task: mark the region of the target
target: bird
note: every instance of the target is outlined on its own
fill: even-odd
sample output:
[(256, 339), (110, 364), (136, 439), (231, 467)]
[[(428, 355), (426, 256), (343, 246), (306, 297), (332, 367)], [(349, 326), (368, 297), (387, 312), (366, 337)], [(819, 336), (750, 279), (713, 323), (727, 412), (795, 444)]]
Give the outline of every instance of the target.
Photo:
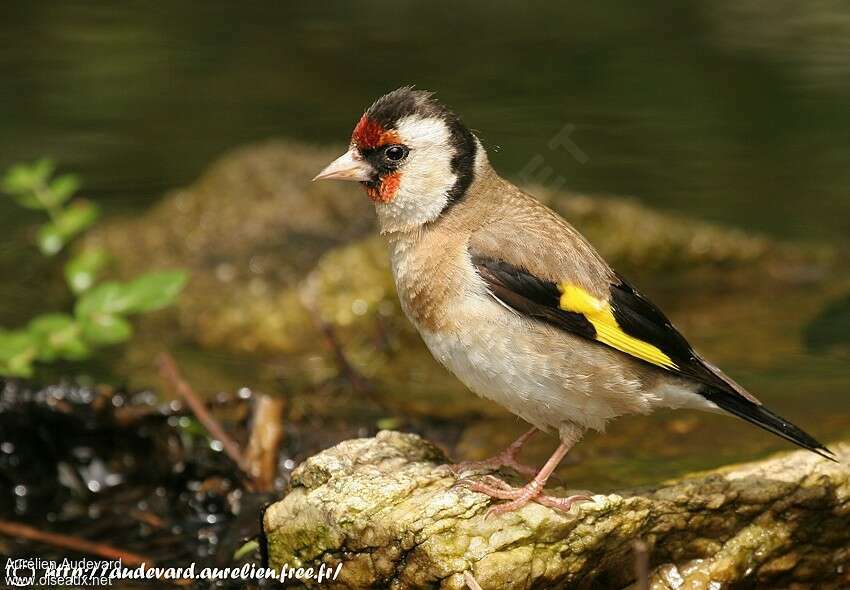
[[(686, 408), (731, 414), (835, 462), (833, 453), (805, 431), (765, 407), (758, 399), (697, 353), (661, 310), (618, 273), (568, 221), (494, 171), (481, 140), (431, 92), (406, 86), (381, 96), (362, 114), (353, 130), (348, 150), (317, 174), (313, 180), (359, 181), (374, 204), (378, 228), (388, 244), (390, 264), (401, 306), (434, 357), (474, 393), (499, 404), (533, 427), (504, 451), (487, 460), (457, 465), (459, 474), (466, 467), (511, 467), (532, 477), (527, 484), (515, 487), (489, 474), (480, 480), (462, 478), (461, 485), (503, 502), (490, 509), (491, 515), (514, 511), (533, 501), (563, 512), (589, 497), (583, 494), (561, 497), (544, 494), (544, 487), (554, 470), (587, 430), (602, 431), (609, 420), (629, 414), (645, 414), (661, 408)], [(539, 430), (557, 436), (560, 444), (539, 470), (522, 464), (516, 459), (524, 444)]]

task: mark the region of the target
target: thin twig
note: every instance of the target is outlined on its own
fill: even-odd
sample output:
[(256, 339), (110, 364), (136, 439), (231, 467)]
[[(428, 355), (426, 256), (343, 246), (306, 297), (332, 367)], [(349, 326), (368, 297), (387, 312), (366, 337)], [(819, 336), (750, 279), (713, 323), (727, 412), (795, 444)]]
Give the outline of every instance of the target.
[(109, 559), (120, 559), (125, 566), (141, 565), (142, 563), (153, 565), (154, 561), (149, 557), (115, 548), (109, 545), (88, 541), (81, 538), (63, 534), (42, 531), (21, 523), (0, 520), (0, 533), (78, 552), (95, 555)]
[(649, 590), (649, 552), (647, 543), (640, 539), (633, 541), (634, 560), (634, 564), (636, 580), (636, 590)]
[(166, 521), (159, 516), (151, 512), (135, 509), (131, 509), (129, 513), (130, 517), (137, 521), (145, 524), (153, 528), (162, 529), (166, 527)]
[(274, 481), (277, 474), (278, 454), (284, 436), (283, 421), (285, 402), (283, 398), (260, 394), (254, 401), (254, 407), (252, 412), (251, 431), (246, 457), (250, 472), (257, 491), (271, 491), (274, 486)]
[(218, 422), (210, 413), (195, 391), (182, 377), (172, 356), (166, 352), (162, 352), (158, 358), (159, 370), (162, 377), (185, 401), (188, 406), (212, 437), (220, 441), (225, 452), (230, 458), (244, 473), (250, 477), (249, 467), (239, 446), (224, 430)]

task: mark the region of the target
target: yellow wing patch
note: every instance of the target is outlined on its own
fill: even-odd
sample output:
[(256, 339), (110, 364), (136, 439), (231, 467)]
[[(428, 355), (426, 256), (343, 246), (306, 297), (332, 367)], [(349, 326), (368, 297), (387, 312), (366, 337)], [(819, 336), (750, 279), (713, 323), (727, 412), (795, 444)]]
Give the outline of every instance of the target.
[(597, 340), (625, 353), (658, 366), (669, 369), (678, 369), (677, 365), (673, 362), (671, 358), (655, 346), (627, 334), (618, 325), (608, 302), (598, 299), (580, 287), (564, 282), (557, 286), (561, 292), (560, 303), (560, 309), (567, 311), (582, 314), (595, 328)]

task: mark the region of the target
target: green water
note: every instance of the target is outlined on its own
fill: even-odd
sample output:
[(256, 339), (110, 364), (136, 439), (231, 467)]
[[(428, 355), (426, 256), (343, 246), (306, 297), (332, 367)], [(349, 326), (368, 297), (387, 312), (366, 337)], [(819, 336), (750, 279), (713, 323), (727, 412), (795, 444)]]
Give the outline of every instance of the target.
[[(430, 3), (338, 2), (316, 4), (187, 2), (153, 8), (142, 3), (4, 2), (0, 56), (0, 164), (48, 153), (86, 177), (90, 194), (115, 206), (144, 206), (166, 189), (193, 179), (215, 155), (242, 142), (282, 135), (320, 142), (344, 140), (358, 114), (376, 95), (410, 82), (439, 92), (489, 144), (501, 148), (492, 158), (505, 171), (518, 173), (533, 155), (541, 152), (574, 189), (632, 194), (649, 203), (779, 235), (823, 239), (846, 239), (850, 232), (850, 8), (840, 2), (784, 7), (768, 1), (748, 3), (749, 11), (734, 2), (608, 2), (589, 3), (436, 2)], [(565, 150), (548, 150), (545, 143), (566, 124), (575, 125), (574, 141), (590, 159), (582, 165)]]
[[(798, 5), (765, 1), (636, 2), (611, 0), (591, 3), (431, 2), (234, 3), (213, 1), (154, 4), (138, 2), (5, 2), (0, 28), (0, 166), (49, 154), (66, 170), (83, 174), (86, 192), (110, 213), (145, 210), (168, 188), (191, 182), (219, 153), (244, 143), (280, 135), (318, 143), (344, 142), (359, 113), (379, 94), (405, 83), (436, 90), (484, 140), (498, 169), (515, 178), (524, 176), (586, 192), (630, 194), (648, 205), (787, 239), (824, 243), (845, 251), (850, 241), (850, 7), (838, 1)], [(18, 325), (33, 313), (65, 303), (54, 269), (34, 254), (27, 240), (36, 217), (0, 200), (0, 325)], [(847, 361), (807, 357), (781, 376), (745, 366), (736, 368), (767, 387), (809, 427), (820, 423), (824, 437), (846, 433), (850, 384)], [(566, 129), (572, 147), (549, 147), (550, 139)], [(639, 456), (630, 462), (614, 462), (627, 472), (642, 469)], [(547, 177), (528, 166), (536, 160), (554, 171)], [(638, 422), (640, 429), (654, 428), (655, 422)], [(703, 427), (700, 437), (715, 436)]]

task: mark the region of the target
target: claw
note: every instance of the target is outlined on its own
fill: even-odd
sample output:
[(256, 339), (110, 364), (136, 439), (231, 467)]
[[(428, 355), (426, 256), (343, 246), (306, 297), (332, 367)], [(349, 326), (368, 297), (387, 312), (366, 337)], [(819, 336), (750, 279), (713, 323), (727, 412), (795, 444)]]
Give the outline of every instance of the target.
[(458, 481), (457, 484), (466, 489), (480, 493), (496, 499), (509, 500), (514, 499), (517, 488), (512, 487), (506, 483), (501, 481), (496, 478), (491, 476), (490, 481), (496, 482), (489, 484), (467, 478)]
[[(576, 502), (591, 500), (591, 496), (583, 495), (574, 495), (562, 498), (545, 495), (541, 492), (554, 470), (566, 454), (572, 443), (568, 444), (562, 442), (546, 463), (527, 485), (520, 487), (513, 487), (501, 480), (489, 474), (482, 477), (480, 482), (467, 477), (458, 480), (455, 485), (483, 494), (498, 500), (507, 500), (506, 503), (491, 507), (485, 515), (485, 519), (519, 509), (532, 501), (559, 511), (568, 512)], [(501, 454), (486, 462), (479, 462), (479, 464), (500, 461), (500, 465), (504, 465), (506, 460), (515, 460), (515, 456), (524, 441), (534, 433), (533, 429)]]
[(482, 493), (498, 500), (509, 500), (508, 502), (491, 507), (485, 515), (486, 519), (517, 510), (532, 501), (561, 512), (569, 512), (574, 503), (593, 500), (590, 496), (581, 494), (564, 497), (558, 497), (542, 494), (541, 487), (533, 486), (534, 482), (520, 488), (513, 488), (509, 486), (497, 489), (484, 484), (472, 485), (468, 489)]
[(492, 475), (485, 475), (482, 479), (487, 482), (492, 486), (496, 488), (505, 490), (509, 490), (513, 489), (509, 484)]
[(540, 495), (534, 500), (543, 505), (560, 511), (569, 512), (574, 503), (586, 501), (592, 501), (592, 497), (584, 494), (579, 494), (561, 498), (545, 495)]

